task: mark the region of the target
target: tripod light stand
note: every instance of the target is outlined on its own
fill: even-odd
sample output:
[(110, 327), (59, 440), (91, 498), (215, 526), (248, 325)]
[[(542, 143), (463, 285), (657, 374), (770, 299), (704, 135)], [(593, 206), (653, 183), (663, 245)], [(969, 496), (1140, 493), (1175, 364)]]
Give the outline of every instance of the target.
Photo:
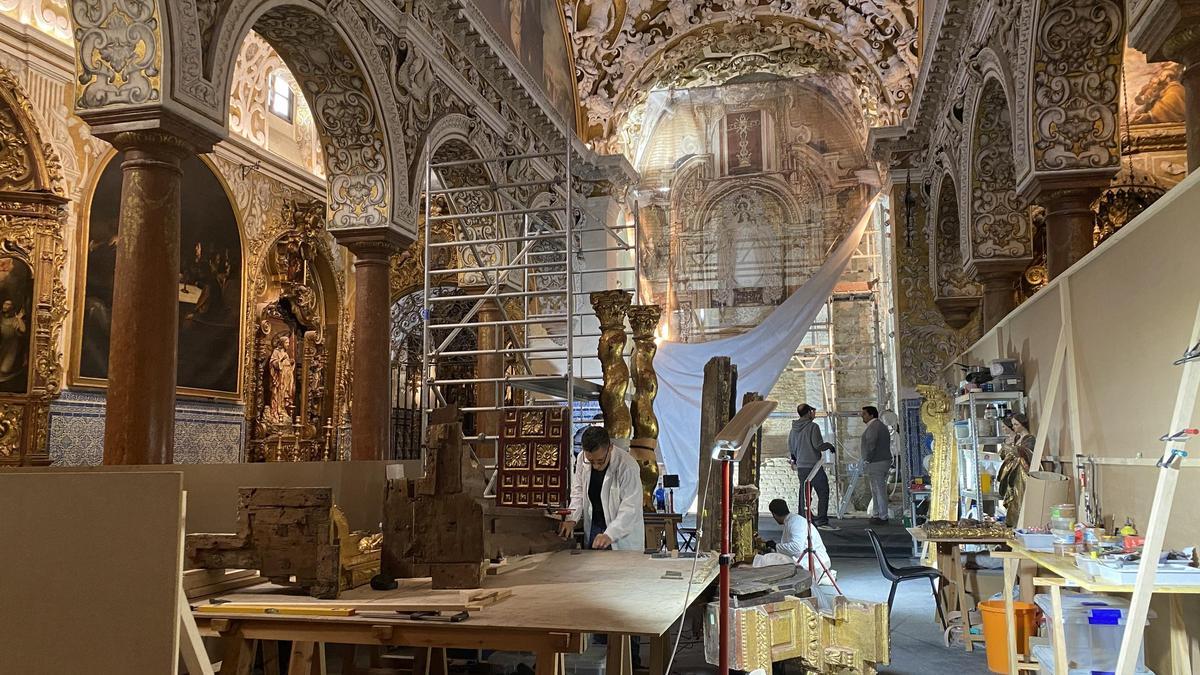
[(715, 437), (711, 458), (722, 463), (721, 516), (721, 543), (719, 566), (718, 671), (722, 675), (729, 675), (729, 633), (731, 538), (731, 501), (733, 466), (742, 459), (751, 439), (778, 404), (773, 399), (747, 402)]
[[(811, 497), (811, 483), (817, 472), (823, 469), (824, 462), (817, 463), (803, 481), (805, 508), (805, 517), (807, 521), (806, 536), (806, 547), (803, 554), (807, 559), (808, 571), (813, 577), (813, 585), (820, 584), (822, 579), (828, 577), (835, 590), (842, 595), (841, 590), (829, 568), (816, 554), (813, 544), (813, 536), (812, 532), (816, 525), (813, 521)], [(819, 565), (822, 570), (820, 574), (816, 574), (816, 565)]]

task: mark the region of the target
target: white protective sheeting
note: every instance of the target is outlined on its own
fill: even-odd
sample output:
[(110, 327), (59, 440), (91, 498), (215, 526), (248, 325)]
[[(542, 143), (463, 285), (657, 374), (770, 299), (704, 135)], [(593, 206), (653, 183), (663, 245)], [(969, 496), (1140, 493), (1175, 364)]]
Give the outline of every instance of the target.
[(660, 428), (658, 447), (668, 474), (679, 474), (680, 487), (675, 490), (675, 505), (691, 505), (697, 493), (700, 416), (704, 365), (714, 356), (729, 356), (737, 367), (738, 402), (744, 392), (754, 391), (765, 395), (771, 391), (814, 320), (829, 297), (856, 249), (875, 211), (876, 199), (871, 199), (859, 222), (850, 230), (813, 277), (773, 311), (760, 325), (741, 335), (702, 343), (663, 342), (659, 347), (654, 363), (659, 382), (659, 391), (654, 405)]

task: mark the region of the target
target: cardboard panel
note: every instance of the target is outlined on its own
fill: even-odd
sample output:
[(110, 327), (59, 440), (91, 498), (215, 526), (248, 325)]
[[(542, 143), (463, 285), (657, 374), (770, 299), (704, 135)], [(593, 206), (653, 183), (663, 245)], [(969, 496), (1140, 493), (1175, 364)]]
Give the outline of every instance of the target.
[(182, 480), (179, 472), (41, 472), (0, 472), (0, 592), (0, 672), (24, 675), (59, 675), (74, 673), (176, 674), (182, 537)]

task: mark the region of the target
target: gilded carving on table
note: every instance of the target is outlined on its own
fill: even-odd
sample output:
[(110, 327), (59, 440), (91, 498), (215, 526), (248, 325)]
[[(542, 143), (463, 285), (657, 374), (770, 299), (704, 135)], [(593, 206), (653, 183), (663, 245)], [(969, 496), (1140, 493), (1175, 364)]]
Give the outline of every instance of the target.
[(612, 438), (621, 439), (630, 438), (632, 431), (632, 419), (628, 408), (625, 403), (625, 396), (629, 382), (629, 369), (622, 354), (626, 343), (625, 320), (633, 296), (628, 290), (595, 291), (590, 294), (591, 303), (600, 323), (601, 334), (598, 345), (598, 357), (602, 367), (603, 379), (600, 404), (604, 419), (604, 425)]
[(29, 100), (11, 72), (0, 68), (0, 209), (0, 464), (36, 465), (49, 463), (47, 444), (49, 404), (62, 389), (62, 355), (59, 348), (67, 305), (67, 293), (62, 279), (66, 258), (62, 235), (66, 214), (59, 160), (44, 140)]

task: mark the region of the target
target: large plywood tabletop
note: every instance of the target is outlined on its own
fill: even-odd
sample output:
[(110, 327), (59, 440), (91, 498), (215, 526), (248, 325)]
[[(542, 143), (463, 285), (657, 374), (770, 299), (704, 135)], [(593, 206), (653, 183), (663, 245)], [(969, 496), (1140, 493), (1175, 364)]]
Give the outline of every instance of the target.
[[(644, 553), (628, 551), (563, 551), (546, 556), (535, 565), (485, 578), (485, 589), (508, 589), (513, 593), (504, 600), (473, 612), (461, 626), (515, 630), (654, 635), (662, 635), (717, 577), (716, 556), (706, 556), (695, 561), (695, 577), (691, 577), (693, 559), (654, 559)], [(400, 588), (392, 591), (375, 591), (366, 586), (342, 593), (337, 600), (319, 600), (269, 583), (215, 596), (233, 603), (277, 603), (340, 606), (352, 605), (367, 610), (363, 605), (408, 602), (452, 602), (462, 597), (459, 591), (432, 591), (429, 579), (400, 580)], [(380, 618), (305, 616), (298, 621), (381, 624)], [(219, 610), (204, 612), (206, 618), (226, 617), (249, 621), (257, 617), (279, 621), (281, 615), (222, 614)], [(193, 606), (207, 602), (207, 598), (192, 601)]]

